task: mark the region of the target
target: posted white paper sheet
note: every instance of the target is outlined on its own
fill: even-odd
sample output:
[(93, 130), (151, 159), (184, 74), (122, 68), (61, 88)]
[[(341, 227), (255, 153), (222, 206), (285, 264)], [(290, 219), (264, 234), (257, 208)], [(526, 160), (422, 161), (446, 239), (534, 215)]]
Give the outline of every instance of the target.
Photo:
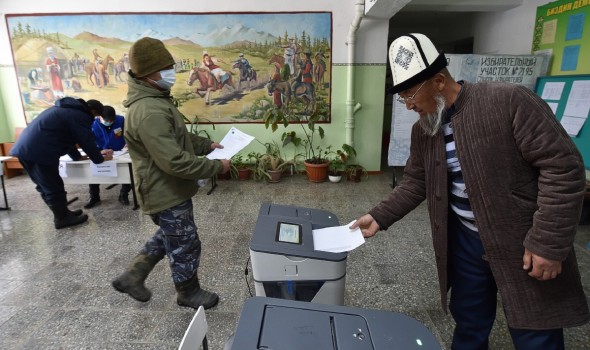
[(117, 169), (116, 162), (114, 161), (105, 161), (105, 162), (98, 164), (90, 163), (90, 167), (92, 176), (103, 177), (117, 177)]
[(225, 147), (222, 149), (217, 148), (207, 155), (206, 158), (211, 159), (230, 159), (236, 154), (250, 143), (254, 138), (254, 137), (244, 133), (233, 126), (219, 143)]
[(365, 240), (359, 228), (352, 230), (349, 228), (356, 220), (346, 225), (313, 230), (312, 231), (314, 247), (315, 251), (323, 251), (335, 253), (346, 252), (354, 249), (363, 244), (364, 244)]

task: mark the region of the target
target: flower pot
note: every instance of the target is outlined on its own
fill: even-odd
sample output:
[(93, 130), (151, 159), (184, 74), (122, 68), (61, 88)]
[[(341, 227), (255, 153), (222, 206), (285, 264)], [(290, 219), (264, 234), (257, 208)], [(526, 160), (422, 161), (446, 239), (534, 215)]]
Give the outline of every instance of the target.
[(335, 183), (337, 183), (341, 181), (342, 177), (341, 175), (330, 175), (329, 173), (328, 177), (330, 182)]
[(280, 170), (268, 170), (268, 174), (270, 175), (270, 179), (267, 182), (274, 183), (280, 182), (282, 174), (282, 171)]
[(328, 169), (329, 163), (327, 162), (322, 163), (318, 164), (306, 162), (305, 160), (304, 164), (306, 168), (306, 173), (309, 181), (317, 183), (325, 182), (328, 176)]
[(356, 182), (360, 182), (362, 177), (362, 171), (359, 170), (355, 172), (348, 172), (347, 175), (347, 181)]
[(242, 181), (251, 179), (250, 178), (252, 173), (252, 170), (249, 168), (239, 168), (238, 171), (238, 179)]
[(231, 178), (231, 172), (229, 171), (225, 172), (227, 173), (219, 174), (217, 175), (217, 179), (220, 180), (230, 180)]

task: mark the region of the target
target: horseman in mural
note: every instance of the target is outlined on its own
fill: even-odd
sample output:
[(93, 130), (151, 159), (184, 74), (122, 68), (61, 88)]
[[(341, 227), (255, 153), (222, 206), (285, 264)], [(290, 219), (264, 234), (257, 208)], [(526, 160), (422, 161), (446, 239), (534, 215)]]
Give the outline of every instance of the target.
[[(113, 62), (114, 58), (108, 54), (104, 59), (99, 55), (95, 49), (93, 53), (96, 58), (96, 62), (89, 62), (85, 65), (85, 69), (87, 81), (90, 85), (94, 86), (95, 85), (100, 88), (106, 86), (109, 82), (109, 77), (108, 68), (109, 64)], [(94, 78), (94, 83), (93, 80), (93, 76)]]
[(288, 81), (284, 80), (281, 75), (281, 66), (278, 62), (273, 62), (274, 66), (274, 72), (266, 86), (268, 94), (273, 97), (273, 103), (276, 109), (281, 108), (286, 109), (289, 103), (291, 96), (291, 87)]
[(315, 64), (313, 70), (314, 79), (317, 84), (318, 84), (318, 88), (324, 85), (324, 76), (326, 69), (326, 65), (325, 60), (326, 56), (324, 56), (323, 51), (318, 51), (320, 52), (317, 52), (314, 58), (315, 60)]
[(223, 85), (231, 76), (221, 68), (218, 64), (225, 63), (221, 58), (210, 56), (206, 50), (203, 54), (202, 64), (201, 68), (208, 70), (212, 75), (216, 81), (217, 89), (221, 89)]
[(306, 104), (305, 112), (309, 112), (310, 105), (313, 110), (315, 103), (315, 92), (312, 75), (313, 73), (313, 64), (311, 60), (311, 51), (307, 48), (304, 53), (306, 57), (304, 62), (301, 64), (299, 73), (297, 77), (291, 86), (293, 97), (303, 100)]
[[(193, 85), (195, 81), (199, 80), (199, 86), (195, 91), (200, 97), (204, 97), (206, 105), (210, 105), (210, 93), (219, 90), (221, 91), (224, 86), (228, 86), (234, 91), (233, 81), (231, 73), (225, 72), (211, 60), (205, 60), (209, 55), (205, 52), (203, 59), (203, 65), (200, 67), (193, 67), (189, 72), (187, 82), (189, 86)], [(220, 59), (217, 59), (216, 62), (224, 62)], [(204, 63), (208, 61), (208, 66)], [(220, 77), (216, 77), (217, 74)]]
[(301, 52), (301, 46), (296, 44), (294, 38), (290, 36), (288, 44), (282, 46), (284, 49), (284, 64), (289, 66), (290, 74), (291, 76), (295, 76), (297, 73), (297, 63), (298, 65), (297, 59)]
[(241, 90), (241, 82), (244, 81), (248, 82), (248, 88), (251, 88), (251, 81), (257, 81), (257, 75), (256, 71), (251, 66), (248, 60), (245, 58), (243, 53), (240, 53), (238, 60), (235, 61), (232, 67), (234, 69), (238, 69), (240, 73), (240, 77), (238, 83), (238, 90)]

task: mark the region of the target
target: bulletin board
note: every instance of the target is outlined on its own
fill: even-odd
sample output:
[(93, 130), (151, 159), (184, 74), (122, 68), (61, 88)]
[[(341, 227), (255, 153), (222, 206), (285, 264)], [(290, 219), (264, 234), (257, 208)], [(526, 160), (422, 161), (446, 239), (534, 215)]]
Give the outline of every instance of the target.
[[(588, 118), (590, 114), (590, 75), (570, 75), (568, 76), (552, 76), (538, 77), (536, 85), (535, 92), (545, 100), (550, 106), (554, 112), (557, 118), (564, 126), (582, 155), (586, 169), (590, 170), (590, 122)], [(580, 125), (582, 125), (576, 135), (574, 135)], [(566, 118), (570, 122), (563, 122)]]
[(537, 8), (532, 46), (532, 53), (549, 53), (553, 58), (548, 75), (574, 75), (590, 73), (590, 0), (557, 0)]

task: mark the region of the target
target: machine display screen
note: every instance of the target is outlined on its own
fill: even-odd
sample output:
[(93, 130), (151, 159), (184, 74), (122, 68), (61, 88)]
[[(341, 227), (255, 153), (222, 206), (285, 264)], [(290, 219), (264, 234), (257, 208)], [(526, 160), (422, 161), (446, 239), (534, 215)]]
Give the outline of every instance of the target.
[(277, 230), (277, 236), (276, 241), (297, 244), (302, 244), (301, 236), (302, 230), (301, 225), (289, 223), (279, 222)]

